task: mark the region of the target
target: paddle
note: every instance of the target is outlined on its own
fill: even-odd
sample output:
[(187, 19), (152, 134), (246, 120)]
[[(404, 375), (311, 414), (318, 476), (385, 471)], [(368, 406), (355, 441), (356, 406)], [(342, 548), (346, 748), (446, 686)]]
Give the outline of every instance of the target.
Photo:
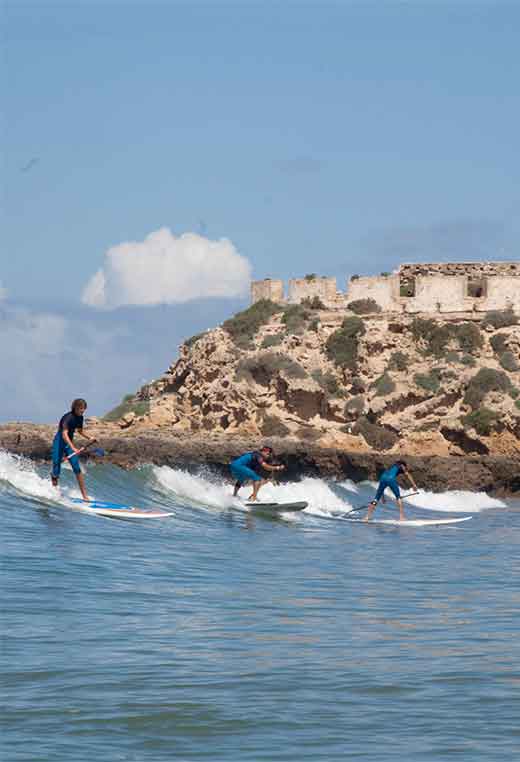
[[(368, 504), (359, 506), (353, 508), (349, 511), (344, 514), (345, 515), (355, 512), (366, 510), (370, 507), (371, 503)], [(415, 496), (419, 494), (418, 490), (417, 492), (410, 493), (406, 495), (401, 495), (401, 499), (405, 500), (410, 497)]]
[[(63, 458), (63, 461), (69, 460), (75, 456), (83, 453), (92, 446), (96, 442), (92, 442), (84, 446), (74, 453), (68, 455)], [(101, 448), (94, 448), (91, 452), (96, 455), (101, 457), (105, 455), (105, 450)]]

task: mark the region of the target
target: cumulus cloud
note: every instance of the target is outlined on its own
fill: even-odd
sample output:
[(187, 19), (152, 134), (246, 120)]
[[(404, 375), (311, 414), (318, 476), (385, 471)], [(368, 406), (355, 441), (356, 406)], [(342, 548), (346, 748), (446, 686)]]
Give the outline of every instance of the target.
[(127, 305), (149, 305), (183, 303), (196, 299), (222, 297), (227, 298), (243, 296), (247, 291), (251, 276), (251, 268), (248, 260), (239, 254), (228, 239), (213, 241), (195, 233), (187, 233), (177, 237), (167, 228), (162, 228), (150, 234), (141, 242), (126, 242), (112, 247), (106, 252), (104, 264), (87, 283), (82, 295), (83, 303), (94, 308), (113, 309)]

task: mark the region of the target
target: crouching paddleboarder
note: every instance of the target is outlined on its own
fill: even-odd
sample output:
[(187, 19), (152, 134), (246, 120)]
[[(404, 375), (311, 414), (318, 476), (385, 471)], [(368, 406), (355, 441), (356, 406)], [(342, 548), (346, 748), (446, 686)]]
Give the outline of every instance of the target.
[(84, 500), (89, 500), (85, 485), (84, 477), (81, 471), (78, 455), (79, 451), (74, 445), (73, 440), (76, 431), (91, 444), (97, 441), (85, 434), (83, 430), (84, 419), (83, 417), (87, 407), (87, 402), (81, 398), (77, 398), (72, 402), (70, 412), (65, 413), (59, 421), (58, 430), (54, 438), (52, 448), (52, 469), (51, 478), (53, 486), (57, 487), (60, 474), (62, 461), (67, 458), (76, 476), (81, 493)]
[(380, 499), (385, 500), (384, 493), (387, 488), (390, 488), (394, 495), (400, 511), (400, 521), (405, 519), (402, 499), (401, 498), (399, 485), (397, 481), (398, 476), (402, 474), (406, 476), (413, 488), (417, 491), (417, 486), (413, 478), (408, 470), (407, 465), (405, 461), (400, 460), (395, 463), (381, 475), (377, 491), (375, 497), (369, 505), (367, 515), (364, 521), (369, 521)]
[(233, 496), (236, 497), (241, 487), (247, 482), (252, 482), (253, 486), (253, 491), (248, 501), (256, 501), (258, 494), (260, 488), (265, 481), (260, 474), (262, 469), (269, 471), (280, 471), (284, 469), (284, 465), (274, 465), (267, 462), (272, 459), (273, 451), (271, 447), (267, 446), (263, 446), (259, 451), (254, 451), (248, 452), (233, 460), (230, 464), (230, 470), (233, 477), (236, 481), (234, 488)]

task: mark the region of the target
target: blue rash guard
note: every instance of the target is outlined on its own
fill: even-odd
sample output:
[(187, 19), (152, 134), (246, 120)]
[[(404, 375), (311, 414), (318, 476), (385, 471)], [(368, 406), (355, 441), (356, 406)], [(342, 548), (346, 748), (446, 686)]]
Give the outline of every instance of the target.
[(379, 501), (387, 487), (391, 489), (396, 499), (400, 499), (400, 489), (397, 481), (397, 477), (405, 472), (403, 465), (399, 462), (397, 462), (388, 469), (384, 471), (380, 478), (380, 479), (376, 495), (374, 499), (376, 502)]
[[(74, 434), (77, 429), (82, 430), (84, 421), (83, 416), (79, 416), (72, 412), (68, 412), (62, 416), (59, 422), (58, 429), (54, 438), (52, 448), (52, 477), (59, 478), (62, 462), (64, 457), (70, 455), (73, 451), (63, 438), (63, 431), (66, 429), (70, 439), (73, 440)], [(75, 474), (81, 473), (79, 459), (76, 455), (68, 459)]]
[(258, 472), (261, 468), (264, 460), (260, 452), (253, 451), (244, 454), (233, 460), (230, 464), (230, 470), (234, 479), (241, 484), (248, 481), (260, 481), (261, 477)]

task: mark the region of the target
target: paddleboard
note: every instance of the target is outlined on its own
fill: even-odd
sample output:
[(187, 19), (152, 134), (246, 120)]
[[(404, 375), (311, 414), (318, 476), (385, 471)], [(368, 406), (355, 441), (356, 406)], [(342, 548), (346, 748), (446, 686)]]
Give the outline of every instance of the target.
[(152, 510), (145, 510), (129, 505), (106, 502), (94, 500), (90, 501), (84, 501), (83, 499), (73, 498), (72, 502), (76, 504), (81, 510), (94, 514), (107, 517), (124, 519), (148, 519), (165, 518), (175, 515), (170, 512)]
[(471, 516), (459, 518), (441, 519), (424, 519), (396, 520), (372, 519), (367, 522), (360, 518), (350, 518), (347, 516), (343, 516), (344, 520), (370, 525), (387, 525), (403, 527), (414, 527), (435, 526), (456, 524), (469, 520), (473, 517)]
[(293, 512), (304, 510), (308, 505), (308, 503), (304, 501), (299, 502), (285, 503), (248, 502), (244, 504), (252, 510), (274, 513)]

